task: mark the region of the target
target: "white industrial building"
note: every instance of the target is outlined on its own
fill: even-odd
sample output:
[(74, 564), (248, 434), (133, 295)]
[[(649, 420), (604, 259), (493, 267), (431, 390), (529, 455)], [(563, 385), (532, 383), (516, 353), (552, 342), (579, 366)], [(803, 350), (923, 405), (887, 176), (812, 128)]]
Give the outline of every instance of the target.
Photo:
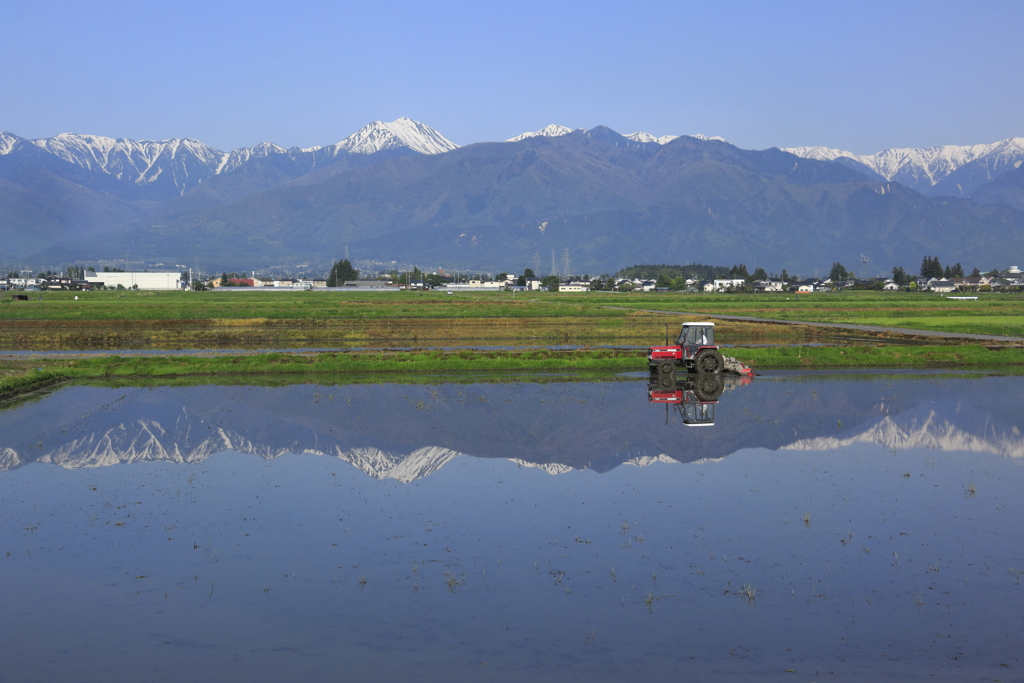
[(126, 289), (155, 290), (182, 290), (181, 272), (108, 272), (96, 273), (88, 272), (86, 279), (89, 283), (102, 284), (108, 288), (116, 288), (119, 284)]

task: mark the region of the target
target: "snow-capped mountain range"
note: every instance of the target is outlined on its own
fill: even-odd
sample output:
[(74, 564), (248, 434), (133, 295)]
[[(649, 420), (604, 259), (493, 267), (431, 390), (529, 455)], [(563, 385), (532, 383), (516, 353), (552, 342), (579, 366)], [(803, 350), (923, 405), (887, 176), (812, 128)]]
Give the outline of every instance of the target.
[(895, 181), (928, 195), (969, 196), (979, 185), (992, 180), (1005, 171), (1020, 167), (1024, 162), (1024, 138), (1014, 137), (995, 143), (964, 146), (950, 145), (922, 149), (908, 148), (889, 149), (870, 155), (858, 155), (847, 151), (823, 147), (782, 148), (787, 152), (809, 159), (837, 161), (866, 169), (889, 181)]
[[(21, 146), (30, 144), (67, 162), (143, 186), (172, 184), (180, 195), (210, 177), (231, 172), (253, 160), (285, 154), (294, 158), (307, 157), (307, 167), (322, 166), (345, 154), (371, 155), (379, 152), (441, 154), (459, 148), (456, 144), (428, 125), (403, 117), (391, 122), (375, 121), (333, 145), (288, 149), (269, 142), (224, 152), (191, 138), (151, 141), (66, 133), (49, 138), (26, 140), (10, 133), (0, 132), (0, 155), (10, 154)], [(804, 158), (842, 163), (879, 179), (898, 182), (927, 195), (970, 196), (974, 190), (1006, 171), (1020, 168), (1024, 161), (1024, 138), (1016, 137), (993, 143), (964, 146), (950, 145), (923, 149), (909, 148), (888, 149), (869, 155), (858, 155), (847, 151), (824, 147), (791, 147), (782, 150)], [(635, 143), (665, 145), (680, 137), (726, 142), (723, 138), (696, 134), (687, 136), (668, 135), (658, 136), (639, 131), (621, 136)], [(525, 132), (504, 141), (512, 143), (538, 137), (559, 137), (575, 133), (589, 135), (590, 131), (553, 124), (536, 131)]]
[(348, 137), (332, 145), (290, 149), (268, 142), (227, 152), (223, 152), (192, 138), (153, 141), (64, 133), (53, 137), (28, 141), (6, 132), (0, 132), (0, 154), (9, 154), (17, 148), (19, 143), (28, 143), (63, 160), (84, 168), (101, 172), (140, 185), (172, 182), (180, 195), (211, 176), (234, 171), (250, 160), (280, 154), (313, 157), (314, 165), (321, 165), (343, 154), (372, 154), (384, 151), (406, 150), (422, 154), (439, 154), (459, 147), (427, 125), (403, 117), (389, 123), (374, 121)]
[[(47, 463), (69, 469), (89, 468), (141, 462), (197, 463), (225, 451), (253, 454), (268, 461), (294, 452), (338, 458), (377, 480), (391, 479), (408, 484), (434, 473), (450, 462), (467, 454), (437, 445), (424, 446), (405, 452), (369, 447), (345, 447), (338, 443), (318, 443), (314, 446), (297, 447), (255, 442), (249, 437), (235, 430), (220, 427), (211, 433), (201, 430), (181, 429), (181, 425), (164, 425), (154, 420), (143, 418), (130, 423), (123, 423), (61, 443), (51, 450), (32, 454), (9, 447), (0, 447), (0, 472), (12, 470), (31, 462)], [(879, 445), (891, 450), (918, 449), (985, 453), (1014, 458), (1024, 458), (1024, 441), (1016, 428), (1009, 431), (986, 426), (984, 433), (963, 429), (940, 417), (933, 410), (922, 416), (910, 415), (897, 419), (888, 415), (843, 437), (822, 436), (799, 440), (779, 446), (780, 450), (832, 451), (858, 444)], [(551, 475), (559, 475), (583, 469), (560, 463), (534, 462), (520, 458), (506, 458), (522, 467), (537, 468)], [(683, 464), (680, 460), (665, 454), (641, 454), (624, 460), (621, 464), (643, 467), (659, 464)], [(708, 461), (700, 459), (691, 462), (698, 464)]]
[[(551, 124), (537, 131), (529, 131), (508, 139), (504, 142), (516, 142), (535, 137), (560, 137), (574, 132), (587, 133), (586, 128), (573, 129), (555, 124)], [(623, 135), (627, 139), (640, 143), (656, 143), (660, 145), (666, 144), (680, 137), (676, 135), (655, 136), (645, 132), (640, 131)], [(698, 134), (686, 136), (702, 140), (715, 140), (725, 142), (724, 138), (718, 137), (710, 137)]]

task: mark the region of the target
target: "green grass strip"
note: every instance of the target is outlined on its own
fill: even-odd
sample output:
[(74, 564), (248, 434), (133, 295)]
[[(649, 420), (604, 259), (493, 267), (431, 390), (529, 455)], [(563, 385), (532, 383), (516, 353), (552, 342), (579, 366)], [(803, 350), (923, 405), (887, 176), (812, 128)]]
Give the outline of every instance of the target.
[(1017, 347), (999, 348), (974, 345), (940, 346), (866, 346), (739, 348), (725, 350), (726, 355), (732, 355), (755, 369), (828, 368), (960, 368), (997, 369), (1024, 366), (1024, 349)]
[[(477, 350), (300, 354), (274, 353), (233, 356), (90, 357), (71, 361), (42, 359), (32, 363), (38, 368), (0, 380), (0, 398), (6, 399), (69, 380), (167, 380), (184, 377), (253, 376), (298, 377), (318, 380), (353, 374), (388, 376), (390, 381), (404, 381), (402, 377), (429, 374), (569, 371), (575, 373), (602, 371), (646, 371), (646, 358), (643, 351), (608, 349), (572, 350), (540, 350), (481, 351)], [(1024, 368), (1024, 349), (1016, 347), (996, 349), (975, 345), (945, 346), (868, 346), (736, 348), (723, 350), (757, 370), (800, 368), (939, 368), (1009, 370)]]

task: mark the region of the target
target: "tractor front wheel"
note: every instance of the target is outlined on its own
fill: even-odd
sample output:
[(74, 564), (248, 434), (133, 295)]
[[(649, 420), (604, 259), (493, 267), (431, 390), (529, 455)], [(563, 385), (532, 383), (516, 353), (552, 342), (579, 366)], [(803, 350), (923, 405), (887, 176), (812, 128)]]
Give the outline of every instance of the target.
[(711, 349), (706, 349), (699, 352), (695, 360), (695, 366), (698, 372), (713, 374), (718, 374), (724, 369), (724, 360), (721, 354), (717, 350)]
[(676, 370), (676, 365), (674, 360), (664, 360), (659, 362), (657, 366), (657, 370), (660, 374), (664, 375), (673, 374)]

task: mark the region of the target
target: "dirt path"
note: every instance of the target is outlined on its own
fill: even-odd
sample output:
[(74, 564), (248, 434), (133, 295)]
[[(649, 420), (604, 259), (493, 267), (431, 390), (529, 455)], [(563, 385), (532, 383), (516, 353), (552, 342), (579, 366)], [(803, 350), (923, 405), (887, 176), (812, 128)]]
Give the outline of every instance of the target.
[(673, 315), (744, 322), (796, 325), (866, 332), (875, 332), (906, 336), (969, 340), (974, 341), (994, 341), (1024, 344), (1024, 338), (1020, 337), (999, 336), (965, 333), (961, 333), (868, 325), (820, 322), (771, 319), (756, 317), (658, 310), (644, 309), (615, 306), (605, 306), (604, 308), (634, 311), (667, 315)]

